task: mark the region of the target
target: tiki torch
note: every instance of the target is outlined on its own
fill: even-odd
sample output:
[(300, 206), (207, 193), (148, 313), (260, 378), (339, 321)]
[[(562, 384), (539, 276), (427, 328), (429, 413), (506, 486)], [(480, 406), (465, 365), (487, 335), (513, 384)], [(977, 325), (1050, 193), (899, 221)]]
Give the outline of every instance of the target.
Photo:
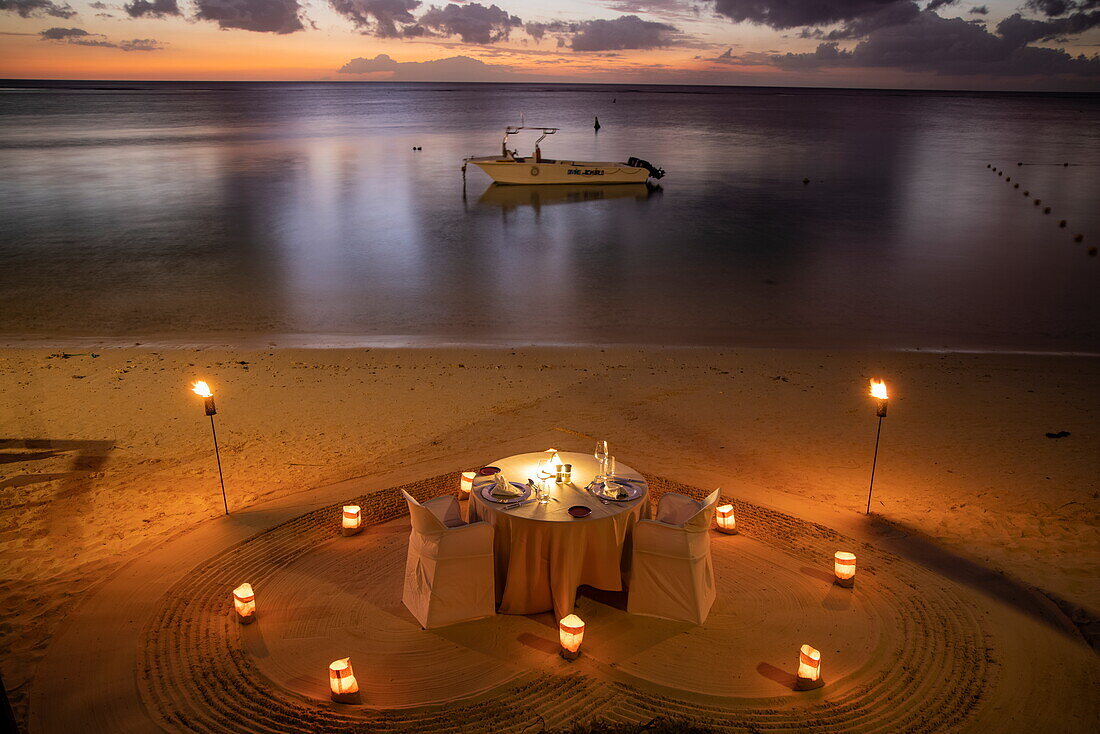
[(205, 413), (210, 419), (211, 428), (213, 439), (223, 498), (223, 505), (225, 510), (225, 514), (228, 515), (228, 508), (220, 458), (214, 420), (214, 415), (217, 413), (212, 392), (205, 381), (198, 381), (193, 384), (192, 389), (194, 393), (204, 398), (204, 403)]
[(877, 407), (876, 414), (878, 418), (878, 423), (868, 496), (866, 515), (870, 512), (871, 499), (876, 465), (877, 465), (877, 455), (881, 433), (882, 420), (887, 415), (888, 397), (887, 387), (884, 381), (872, 378), (870, 382), (870, 393), (877, 401)]

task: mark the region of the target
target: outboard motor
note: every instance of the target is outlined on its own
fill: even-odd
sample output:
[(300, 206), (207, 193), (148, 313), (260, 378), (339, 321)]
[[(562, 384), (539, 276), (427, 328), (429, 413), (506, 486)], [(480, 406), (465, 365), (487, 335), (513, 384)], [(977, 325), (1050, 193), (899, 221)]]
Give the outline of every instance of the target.
[(650, 177), (654, 179), (660, 179), (665, 175), (665, 171), (662, 169), (652, 165), (647, 161), (634, 157), (628, 158), (627, 165), (631, 167), (648, 169)]

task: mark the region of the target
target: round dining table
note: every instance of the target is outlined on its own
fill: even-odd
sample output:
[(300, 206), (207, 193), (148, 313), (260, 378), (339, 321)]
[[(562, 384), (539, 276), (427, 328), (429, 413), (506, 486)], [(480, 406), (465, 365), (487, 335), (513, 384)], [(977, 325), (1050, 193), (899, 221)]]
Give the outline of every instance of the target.
[[(469, 522), (488, 521), (495, 529), (496, 588), (500, 614), (531, 614), (554, 610), (559, 620), (573, 611), (578, 586), (585, 585), (608, 591), (621, 591), (630, 560), (630, 539), (635, 524), (647, 510), (648, 484), (639, 472), (618, 462), (615, 479), (634, 488), (638, 495), (627, 502), (602, 499), (586, 490), (598, 471), (598, 463), (592, 455), (558, 451), (561, 461), (572, 465), (571, 483), (556, 483), (553, 477), (546, 480), (551, 500), (546, 505), (531, 500), (511, 507), (483, 497), (482, 488), (493, 486), (492, 476), (477, 476), (470, 493)], [(552, 456), (544, 451), (502, 458), (491, 463), (508, 481), (524, 486), (530, 478), (538, 484), (538, 461)], [(579, 505), (591, 509), (586, 517), (573, 517), (568, 508)], [(526, 499), (534, 500), (537, 494), (533, 490)]]

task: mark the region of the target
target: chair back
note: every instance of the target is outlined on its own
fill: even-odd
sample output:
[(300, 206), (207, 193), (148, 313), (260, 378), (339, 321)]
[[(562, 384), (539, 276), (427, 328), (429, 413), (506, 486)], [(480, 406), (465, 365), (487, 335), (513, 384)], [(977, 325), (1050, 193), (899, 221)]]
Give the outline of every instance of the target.
[(720, 493), (720, 488), (717, 488), (702, 501), (702, 505), (698, 511), (689, 519), (683, 525), (684, 529), (693, 532), (705, 532), (709, 530), (712, 523), (715, 510), (715, 506)]
[(447, 529), (446, 525), (427, 508), (422, 505), (404, 490), (401, 490), (409, 509), (412, 527), (414, 531), (423, 535), (440, 535), (446, 533)]

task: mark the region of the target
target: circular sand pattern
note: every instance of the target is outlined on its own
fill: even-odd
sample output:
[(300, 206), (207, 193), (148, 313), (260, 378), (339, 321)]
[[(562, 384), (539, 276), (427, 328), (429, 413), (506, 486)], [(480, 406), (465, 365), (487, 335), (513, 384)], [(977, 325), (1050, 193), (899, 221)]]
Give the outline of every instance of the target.
[[(718, 598), (706, 624), (700, 627), (626, 615), (622, 595), (595, 592), (579, 597), (578, 612), (587, 624), (582, 658), (571, 664), (559, 658), (552, 615), (497, 617), (423, 632), (400, 602), (408, 524), (397, 489), (357, 499), (372, 526), (346, 539), (338, 533), (339, 506), (322, 508), (259, 535), (212, 558), (175, 585), (145, 630), (138, 681), (147, 709), (169, 730), (211, 732), (363, 731), (398, 732), (537, 731), (592, 720), (644, 722), (657, 716), (681, 717), (716, 730), (923, 731), (951, 729), (961, 724), (981, 699), (989, 656), (978, 620), (941, 577), (823, 527), (734, 500), (742, 536), (712, 535)], [(362, 705), (337, 705), (327, 699), (327, 663), (350, 654), (361, 689)], [(822, 649), (824, 688), (809, 692), (792, 692), (798, 646), (805, 642)], [(247, 579), (257, 591), (257, 620), (252, 626), (237, 625), (230, 610), (229, 590)], [(831, 553), (841, 548), (854, 550), (861, 560), (856, 590), (831, 585)], [(405, 486), (423, 499), (457, 485), (457, 474)], [(701, 490), (648, 476), (655, 496), (670, 489), (702, 497)]]

